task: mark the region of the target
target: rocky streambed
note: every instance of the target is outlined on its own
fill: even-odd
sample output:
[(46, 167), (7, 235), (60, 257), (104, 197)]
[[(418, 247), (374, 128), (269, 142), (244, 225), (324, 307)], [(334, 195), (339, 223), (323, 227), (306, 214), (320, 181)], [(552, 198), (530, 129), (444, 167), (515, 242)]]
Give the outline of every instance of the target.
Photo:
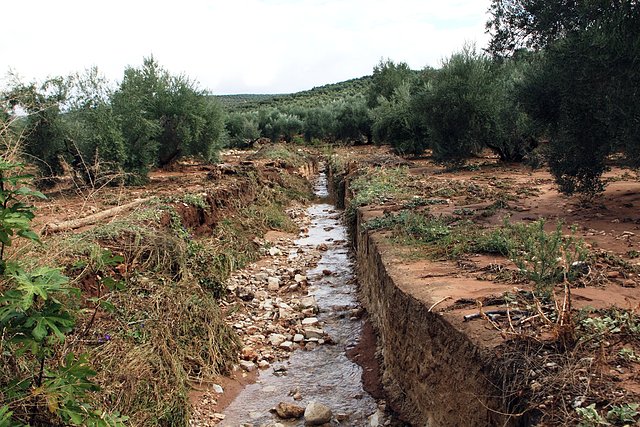
[[(266, 255), (262, 260), (234, 274), (229, 281), (230, 294), (223, 303), (230, 323), (237, 331), (244, 344), (238, 369), (245, 375), (257, 375), (254, 383), (246, 386), (229, 406), (217, 413), (207, 410), (206, 400), (196, 407), (192, 425), (242, 426), (246, 427), (320, 425), (327, 423), (335, 425), (390, 425), (393, 421), (385, 411), (385, 401), (374, 399), (364, 391), (361, 380), (362, 368), (348, 359), (346, 352), (355, 346), (363, 327), (363, 310), (356, 299), (356, 283), (352, 256), (340, 212), (326, 202), (327, 184), (325, 175), (321, 174), (315, 186), (319, 201), (307, 208), (294, 208), (288, 212), (301, 228), (298, 238), (285, 235), (271, 239), (271, 244), (262, 241)], [(215, 387), (208, 401), (215, 404), (217, 392), (226, 392), (220, 387)]]

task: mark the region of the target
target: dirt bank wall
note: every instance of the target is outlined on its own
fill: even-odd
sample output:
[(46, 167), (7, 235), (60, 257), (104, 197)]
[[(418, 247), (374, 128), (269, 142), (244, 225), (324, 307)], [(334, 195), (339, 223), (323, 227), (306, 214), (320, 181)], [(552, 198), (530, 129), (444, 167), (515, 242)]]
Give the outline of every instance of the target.
[[(357, 259), (357, 269), (361, 299), (378, 334), (378, 350), (382, 367), (382, 382), (392, 407), (415, 426), (503, 426), (516, 425), (518, 421), (502, 414), (508, 412), (503, 408), (502, 381), (494, 362), (496, 356), (491, 349), (478, 346), (462, 331), (450, 323), (443, 315), (430, 312), (431, 302), (426, 302), (415, 297), (402, 286), (402, 274), (394, 271), (390, 265), (387, 253), (388, 245), (379, 233), (372, 233), (361, 227), (364, 210), (359, 210), (355, 224), (352, 224), (352, 233)], [(338, 204), (344, 204), (349, 198), (348, 179), (331, 175), (331, 181), (334, 185), (334, 196)]]
[(498, 383), (491, 361), (491, 353), (476, 346), (462, 333), (450, 324), (443, 316), (430, 312), (428, 306), (400, 288), (397, 283), (399, 279), (392, 274), (385, 265), (384, 255), (376, 238), (359, 227), (356, 236), (357, 269), (362, 300), (378, 333), (378, 350), (381, 356), (383, 368), (383, 385), (393, 406), (415, 426), (483, 426), (513, 424), (501, 414), (502, 410), (500, 389), (492, 384)]

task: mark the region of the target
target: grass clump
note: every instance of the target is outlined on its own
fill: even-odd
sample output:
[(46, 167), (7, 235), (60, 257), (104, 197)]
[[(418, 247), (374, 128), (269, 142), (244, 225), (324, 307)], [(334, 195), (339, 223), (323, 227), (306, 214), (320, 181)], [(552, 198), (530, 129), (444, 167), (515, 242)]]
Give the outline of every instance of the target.
[(549, 295), (553, 286), (564, 281), (572, 281), (577, 274), (576, 268), (571, 268), (587, 259), (587, 251), (582, 240), (575, 238), (573, 229), (571, 235), (565, 236), (562, 231), (563, 227), (562, 222), (558, 222), (554, 230), (550, 232), (544, 231), (545, 220), (541, 219), (530, 224), (514, 224), (510, 226), (515, 244), (509, 256), (524, 274), (535, 283), (536, 291), (542, 294)]
[(309, 158), (302, 149), (294, 148), (288, 146), (284, 144), (269, 144), (263, 146), (255, 153), (248, 158), (251, 160), (262, 160), (277, 161), (281, 162), (281, 165), (285, 167), (300, 167), (310, 162)]
[[(258, 258), (261, 250), (253, 240), (271, 229), (295, 231), (296, 227), (284, 210), (286, 188), (278, 179), (267, 180), (263, 177), (252, 177), (245, 185), (256, 198), (249, 201), (229, 200), (219, 205), (209, 205), (209, 198), (184, 196), (174, 204), (155, 200), (130, 215), (73, 235), (61, 234), (50, 236), (41, 247), (30, 247), (31, 258), (54, 258), (64, 265), (72, 281), (82, 292), (77, 326), (63, 352), (87, 353), (92, 364), (97, 367), (95, 382), (101, 389), (94, 398), (128, 417), (133, 425), (145, 426), (166, 425), (187, 425), (191, 410), (188, 396), (191, 382), (227, 372), (236, 360), (239, 348), (238, 336), (224, 323), (217, 301), (226, 291), (226, 280), (231, 272)], [(199, 219), (210, 221), (205, 234), (199, 235), (186, 224), (203, 228), (192, 221)], [(302, 195), (303, 187), (298, 180), (292, 181), (298, 186)], [(193, 206), (199, 209), (198, 215), (193, 215)]]
[(382, 168), (378, 167), (368, 169), (350, 183), (350, 189), (353, 195), (346, 212), (348, 218), (354, 219), (357, 208), (374, 203), (381, 203), (396, 198), (403, 198), (408, 196), (408, 186), (410, 179), (408, 175), (408, 168), (404, 167), (392, 168)]
[(424, 245), (424, 254), (431, 258), (456, 258), (464, 254), (475, 253), (495, 254), (510, 258), (516, 265), (524, 276), (535, 283), (535, 290), (540, 294), (550, 294), (552, 286), (565, 280), (571, 281), (580, 273), (574, 266), (587, 260), (587, 252), (583, 242), (572, 235), (563, 235), (563, 225), (560, 221), (552, 232), (545, 231), (545, 220), (541, 219), (530, 224), (512, 224), (506, 220), (500, 228), (486, 229), (468, 220), (458, 220), (452, 217), (430, 215), (428, 211), (420, 212), (409, 210), (403, 210), (398, 213), (388, 214), (368, 221), (364, 226), (368, 229), (390, 229), (395, 237), (407, 243)]

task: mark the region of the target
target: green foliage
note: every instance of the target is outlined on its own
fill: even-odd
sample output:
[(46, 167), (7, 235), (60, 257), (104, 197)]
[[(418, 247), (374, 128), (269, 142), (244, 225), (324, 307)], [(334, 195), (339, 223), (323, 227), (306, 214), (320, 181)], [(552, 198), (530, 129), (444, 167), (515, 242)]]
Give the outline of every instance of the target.
[[(3, 392), (0, 396), (0, 425), (19, 425), (36, 422), (44, 424), (62, 422), (68, 425), (111, 426), (122, 426), (125, 418), (93, 410), (87, 392), (98, 389), (88, 378), (94, 375), (84, 355), (77, 360), (73, 354), (67, 354), (63, 363), (58, 366), (49, 367), (46, 362), (59, 351), (67, 336), (74, 328), (76, 321), (72, 307), (79, 296), (79, 290), (68, 286), (69, 280), (58, 268), (42, 267), (28, 272), (15, 261), (4, 260), (4, 249), (18, 236), (37, 241), (37, 237), (30, 227), (34, 208), (20, 201), (26, 197), (44, 197), (40, 193), (18, 185), (24, 184), (27, 176), (14, 173), (21, 167), (0, 158), (0, 227), (2, 239), (2, 269), (0, 277), (0, 356), (5, 360), (11, 358), (20, 369), (3, 373), (0, 380)], [(48, 413), (42, 412), (46, 406)]]
[(372, 138), (372, 121), (370, 113), (365, 103), (364, 98), (359, 97), (357, 98), (350, 98), (334, 104), (335, 114), (335, 123), (334, 134), (337, 139), (347, 142), (350, 141), (358, 143), (370, 143)]
[(7, 105), (10, 109), (18, 108), (27, 113), (26, 117), (16, 122), (21, 125), (24, 137), (21, 148), (24, 152), (37, 167), (41, 176), (48, 178), (63, 174), (64, 168), (60, 157), (70, 151), (67, 124), (62, 115), (64, 104), (67, 99), (69, 88), (68, 80), (59, 77), (49, 79), (38, 85), (37, 83), (24, 84), (16, 81), (10, 91), (2, 95)]
[(587, 254), (583, 242), (573, 236), (564, 236), (562, 232), (563, 224), (558, 222), (554, 231), (548, 234), (544, 229), (545, 221), (541, 219), (531, 224), (515, 224), (511, 226), (518, 242), (509, 255), (523, 273), (531, 280), (535, 282), (536, 292), (545, 295), (550, 294), (552, 286), (565, 280), (571, 281), (576, 273), (571, 267), (575, 262), (584, 262)]
[(112, 103), (115, 114), (121, 119), (122, 133), (126, 143), (126, 158), (122, 168), (133, 175), (127, 178), (129, 182), (138, 182), (146, 180), (149, 168), (157, 162), (159, 143), (157, 139), (162, 131), (161, 125), (153, 115), (154, 105), (152, 93), (158, 93), (160, 84), (157, 80), (156, 63), (146, 61), (144, 66), (140, 71), (130, 67), (125, 70), (123, 79), (118, 90), (113, 94)]
[(309, 162), (309, 158), (305, 155), (303, 151), (299, 151), (292, 147), (282, 144), (269, 144), (261, 147), (257, 152), (250, 156), (251, 160), (265, 159), (273, 161), (279, 161), (284, 167), (301, 167)]
[(65, 115), (65, 120), (68, 124), (70, 152), (68, 162), (85, 184), (95, 187), (111, 182), (119, 182), (122, 178), (122, 167), (125, 157), (124, 139), (121, 130), (120, 122), (114, 113), (110, 103), (111, 92), (105, 79), (100, 76), (95, 67), (81, 75), (76, 75), (71, 81), (70, 93), (68, 101), (68, 111)]
[(458, 162), (478, 154), (485, 148), (491, 149), (504, 161), (521, 161), (534, 143), (527, 117), (512, 97), (513, 89), (516, 81), (522, 78), (518, 64), (508, 62), (497, 64), (471, 46), (467, 46), (461, 51), (453, 54), (429, 82), (416, 93), (415, 108), (428, 132), (435, 159), (448, 162)]
[(32, 177), (22, 173), (22, 165), (6, 161), (0, 157), (0, 275), (5, 273), (6, 263), (4, 253), (6, 247), (11, 246), (12, 240), (16, 237), (22, 237), (31, 240), (38, 241), (38, 237), (31, 228), (30, 222), (35, 216), (33, 212), (34, 207), (24, 202), (25, 198), (32, 197), (43, 199), (46, 197), (43, 194), (24, 185)]
[(403, 62), (397, 64), (388, 59), (386, 61), (382, 60), (374, 67), (370, 85), (367, 94), (367, 106), (373, 108), (379, 105), (382, 99), (390, 100), (398, 88), (404, 85), (410, 84), (412, 80), (416, 77), (417, 72), (411, 70), (407, 64)]
[(441, 217), (436, 217), (422, 213), (407, 210), (403, 210), (396, 214), (386, 215), (369, 221), (364, 225), (368, 229), (372, 229), (391, 228), (403, 234), (423, 243), (429, 243), (438, 242), (452, 234), (449, 225), (449, 221)]
[(406, 192), (406, 185), (408, 182), (407, 168), (394, 168), (386, 169), (378, 168), (372, 169), (354, 179), (350, 184), (350, 188), (354, 195), (350, 201), (346, 213), (351, 220), (355, 219), (356, 211), (359, 207), (377, 202), (378, 203), (391, 198), (402, 195)]
[(8, 405), (3, 405), (5, 406), (0, 406), (0, 427), (15, 427), (21, 424), (17, 424), (12, 421), (12, 416), (13, 412), (11, 411), (10, 410)]
[(447, 60), (432, 83), (425, 88), (418, 103), (428, 127), (431, 131), (433, 154), (436, 159), (447, 161), (458, 161), (479, 153), (488, 139), (492, 137), (493, 126), (490, 120), (490, 106), (492, 73), (490, 60), (468, 47), (453, 55)]
[(38, 168), (44, 184), (52, 182), (51, 178), (61, 175), (65, 172), (64, 164), (69, 166), (82, 185), (96, 186), (111, 182), (121, 176), (121, 165), (125, 157), (124, 144), (119, 121), (113, 112), (110, 102), (110, 90), (107, 82), (98, 72), (95, 67), (83, 73), (65, 78), (50, 79), (39, 85), (32, 83), (27, 86), (17, 81), (11, 91), (6, 96), (13, 107), (18, 107), (27, 112), (28, 116), (18, 121), (24, 128), (24, 151)]
[(368, 229), (377, 229), (386, 228), (391, 229), (396, 237), (408, 239), (408, 243), (415, 243), (429, 246), (429, 250), (424, 253), (433, 258), (454, 258), (466, 253), (484, 253), (508, 256), (515, 243), (507, 228), (499, 228), (491, 230), (484, 229), (468, 221), (456, 221), (455, 218), (442, 216), (436, 217), (428, 213), (428, 211), (418, 212), (410, 210), (403, 210), (396, 214), (386, 214), (381, 217), (370, 220), (364, 225)]
[(63, 297), (79, 295), (77, 289), (65, 287), (68, 283), (68, 278), (62, 275), (59, 270), (47, 267), (41, 267), (33, 272), (26, 272), (14, 263), (8, 263), (5, 275), (13, 285), (0, 296), (0, 326), (9, 332), (7, 343), (18, 355), (23, 354), (28, 351), (40, 357), (50, 356), (49, 352), (52, 346), (64, 342), (65, 335), (72, 330), (75, 323), (74, 317), (62, 300)]
[(95, 410), (86, 400), (87, 392), (98, 391), (98, 387), (89, 379), (95, 376), (96, 372), (92, 370), (86, 355), (81, 355), (77, 359), (73, 353), (68, 353), (65, 357), (63, 362), (56, 370), (47, 370), (42, 386), (35, 390), (34, 395), (44, 397), (49, 411), (56, 413), (66, 424), (81, 426), (100, 427), (123, 426), (128, 417), (123, 417), (118, 414), (112, 414), (99, 410)]
[(580, 322), (580, 326), (584, 333), (585, 340), (597, 335), (602, 336), (613, 334), (624, 334), (634, 336), (640, 332), (640, 317), (629, 311), (616, 309), (612, 309), (603, 312), (596, 316), (584, 317)]
[(578, 193), (591, 198), (605, 189), (601, 177), (607, 169), (606, 156), (615, 153), (623, 153), (630, 165), (637, 166), (640, 152), (640, 110), (635, 99), (640, 80), (638, 61), (640, 54), (640, 15), (635, 1), (606, 2), (598, 1), (563, 3), (552, 3), (539, 0), (525, 1), (493, 0), (491, 8), (492, 20), (487, 24), (493, 35), (490, 49), (497, 58), (507, 56), (524, 47), (543, 51), (538, 57), (539, 62), (528, 72), (519, 97), (529, 114), (548, 135), (550, 142), (549, 164), (561, 191), (568, 194)]
[(640, 412), (638, 412), (638, 408), (640, 408), (640, 404), (636, 403), (626, 403), (621, 405), (616, 405), (611, 409), (607, 412), (606, 416), (607, 420), (616, 424), (631, 423), (635, 423)]
[(304, 113), (304, 121), (303, 132), (305, 142), (309, 143), (316, 139), (328, 139), (332, 137), (334, 132), (336, 118), (334, 117), (335, 110), (328, 107), (316, 107), (307, 109)]
[(153, 57), (145, 58), (141, 68), (130, 67), (125, 70), (124, 78), (119, 88), (113, 95), (113, 105), (115, 113), (121, 118), (123, 133), (127, 150), (126, 170), (136, 175), (138, 180), (145, 179), (149, 167), (154, 165), (167, 166), (183, 156), (199, 156), (209, 161), (216, 158), (218, 146), (224, 127), (224, 120), (221, 108), (214, 100), (209, 99), (197, 89), (195, 83), (182, 75), (174, 76), (159, 66)]
[(373, 121), (372, 131), (375, 143), (387, 143), (393, 146), (396, 152), (400, 154), (422, 154), (428, 146), (428, 141), (423, 131), (419, 127), (415, 116), (409, 84), (404, 82), (394, 90), (393, 94), (389, 98), (383, 97), (378, 98), (378, 106), (372, 111)]
[(294, 136), (302, 131), (304, 125), (301, 119), (296, 115), (285, 113), (280, 113), (271, 118), (274, 119), (265, 125), (264, 134), (273, 141), (278, 141), (282, 139), (286, 142), (291, 142)]
[(594, 402), (588, 406), (584, 408), (576, 408), (576, 412), (580, 418), (580, 427), (594, 427), (600, 425), (609, 425), (606, 419), (599, 414), (595, 406), (596, 406)]
[(635, 424), (640, 413), (638, 411), (640, 404), (634, 403), (627, 403), (620, 405), (614, 405), (606, 414), (606, 416), (602, 416), (596, 407), (595, 402), (583, 408), (581, 407), (575, 409), (580, 419), (579, 427), (593, 427), (605, 425), (607, 426), (614, 425), (628, 425)]
[(225, 121), (225, 127), (228, 137), (228, 144), (230, 147), (241, 148), (245, 148), (251, 145), (251, 143), (260, 137), (260, 130), (258, 126), (257, 114), (247, 113), (231, 112), (227, 117)]
[(371, 75), (353, 79), (342, 82), (324, 85), (312, 89), (291, 94), (262, 95), (256, 94), (226, 95), (218, 95), (213, 97), (232, 112), (237, 111), (250, 111), (280, 109), (285, 109), (295, 107), (300, 107), (306, 109), (329, 105), (344, 99), (356, 96), (364, 96), (371, 82)]
[(619, 350), (618, 355), (624, 359), (627, 360), (635, 362), (640, 362), (640, 356), (636, 354), (634, 350), (631, 348), (623, 348)]

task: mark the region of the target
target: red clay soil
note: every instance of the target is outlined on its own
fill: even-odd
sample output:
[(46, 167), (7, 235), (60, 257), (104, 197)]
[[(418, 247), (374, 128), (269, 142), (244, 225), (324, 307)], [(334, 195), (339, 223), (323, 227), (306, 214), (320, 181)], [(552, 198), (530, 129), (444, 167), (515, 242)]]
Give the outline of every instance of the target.
[(362, 381), (364, 390), (370, 394), (375, 399), (384, 399), (385, 396), (381, 381), (380, 364), (376, 356), (376, 351), (377, 347), (375, 330), (367, 318), (364, 323), (362, 331), (356, 346), (347, 350), (347, 357), (362, 368)]
[[(604, 193), (589, 201), (559, 193), (552, 177), (547, 170), (535, 170), (520, 164), (499, 164), (496, 158), (475, 159), (469, 167), (453, 171), (432, 163), (429, 158), (409, 159), (410, 188), (414, 195), (426, 198), (442, 198), (445, 203), (428, 206), (431, 214), (452, 216), (488, 227), (500, 225), (508, 214), (510, 223), (522, 222), (529, 223), (545, 217), (545, 231), (554, 230), (558, 221), (562, 221), (564, 235), (571, 234), (571, 227), (575, 228), (575, 236), (583, 239), (591, 253), (596, 255), (590, 262), (590, 272), (571, 288), (571, 308), (575, 311), (582, 308), (605, 309), (615, 307), (640, 313), (640, 180), (633, 172), (614, 167), (604, 177), (609, 182)], [(517, 289), (530, 290), (532, 283), (504, 279), (503, 272), (517, 270), (516, 266), (505, 257), (474, 254), (464, 255), (455, 260), (429, 259), (419, 247), (401, 245), (393, 240), (389, 231), (375, 231), (376, 241), (387, 269), (397, 281), (396, 285), (403, 291), (415, 297), (465, 334), (477, 345), (486, 348), (495, 348), (511, 338), (504, 324), (494, 324), (482, 319), (465, 321), (463, 316), (479, 313), (478, 303), (489, 302)], [(605, 351), (603, 371), (615, 387), (637, 400), (640, 383), (637, 364), (619, 368), (618, 347), (612, 346)], [(371, 163), (373, 157), (377, 163), (394, 165), (393, 156), (387, 148), (367, 147), (353, 147), (337, 153), (341, 159), (354, 162), (348, 167), (352, 171)], [(403, 202), (390, 199), (377, 206), (363, 208), (363, 221), (402, 209)], [(554, 291), (562, 301), (563, 287), (559, 285)], [(539, 339), (545, 339), (545, 331), (532, 332)], [(489, 306), (482, 309), (487, 310), (499, 307)], [(489, 208), (497, 205), (493, 213)]]

